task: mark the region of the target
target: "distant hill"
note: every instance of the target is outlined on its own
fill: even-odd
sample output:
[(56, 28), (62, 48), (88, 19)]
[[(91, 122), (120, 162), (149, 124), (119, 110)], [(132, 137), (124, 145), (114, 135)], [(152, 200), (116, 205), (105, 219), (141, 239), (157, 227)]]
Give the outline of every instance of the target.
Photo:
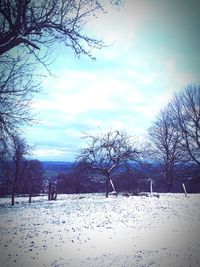
[(46, 176), (49, 177), (53, 176), (57, 176), (59, 174), (57, 173), (64, 172), (69, 172), (71, 171), (74, 164), (73, 162), (67, 162), (51, 161), (42, 161), (42, 164), (44, 168)]

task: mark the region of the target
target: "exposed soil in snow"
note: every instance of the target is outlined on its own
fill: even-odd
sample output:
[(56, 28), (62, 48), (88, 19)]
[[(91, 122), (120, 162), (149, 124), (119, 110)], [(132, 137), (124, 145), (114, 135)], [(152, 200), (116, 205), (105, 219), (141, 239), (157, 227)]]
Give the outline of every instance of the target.
[(84, 194), (80, 195), (59, 195), (57, 201), (46, 201), (47, 197), (34, 198), (31, 204), (27, 204), (27, 199), (18, 198), (15, 206), (11, 207), (8, 199), (0, 199), (0, 266), (6, 267), (19, 266), (29, 267), (52, 266), (86, 267), (107, 266), (117, 267), (142, 266), (166, 266), (179, 267), (200, 266), (200, 194), (190, 195), (186, 198), (184, 194), (161, 194), (160, 198), (140, 196), (112, 196), (108, 198), (101, 194)]

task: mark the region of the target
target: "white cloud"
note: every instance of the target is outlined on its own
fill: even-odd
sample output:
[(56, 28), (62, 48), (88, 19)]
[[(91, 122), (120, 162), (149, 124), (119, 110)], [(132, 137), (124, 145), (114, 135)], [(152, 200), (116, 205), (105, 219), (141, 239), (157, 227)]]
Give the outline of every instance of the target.
[(151, 97), (151, 99), (146, 100), (146, 102), (141, 105), (133, 105), (132, 110), (134, 113), (137, 112), (138, 116), (143, 117), (145, 117), (149, 119), (153, 119), (164, 106), (166, 106), (171, 96), (171, 94), (169, 93), (163, 93), (163, 94)]
[(173, 92), (171, 91), (178, 91), (184, 89), (187, 85), (197, 83), (199, 83), (200, 81), (199, 75), (198, 75), (193, 72), (184, 71), (179, 69), (177, 65), (177, 63), (174, 58), (169, 58), (164, 62), (165, 66), (167, 75), (167, 77), (172, 86), (166, 90)]
[[(49, 93), (44, 99), (44, 97), (35, 102), (33, 106), (38, 111), (49, 110), (57, 112), (58, 111), (66, 115), (73, 114), (79, 114), (85, 112), (97, 110), (109, 111), (119, 109), (123, 104), (126, 108), (134, 103), (143, 102), (144, 96), (141, 90), (137, 90), (132, 83), (132, 81), (126, 80), (122, 80), (117, 74), (105, 74), (101, 72), (97, 73), (89, 72), (78, 72), (69, 72), (63, 73), (62, 77), (54, 79), (50, 76), (49, 81), (45, 80), (45, 86), (49, 89)], [(72, 88), (68, 87), (72, 84)]]
[[(89, 34), (94, 33), (98, 38), (102, 38), (108, 44), (114, 45), (94, 52), (97, 57), (97, 62), (90, 63), (84, 59), (79, 61), (63, 55), (60, 59), (59, 71), (55, 77), (47, 77), (43, 84), (46, 95), (40, 95), (33, 105), (41, 120), (41, 132), (42, 126), (56, 135), (60, 144), (66, 140), (76, 149), (80, 143), (81, 130), (85, 130), (95, 134), (100, 129), (124, 129), (131, 133), (137, 133), (142, 136), (160, 109), (164, 107), (174, 92), (183, 89), (187, 84), (199, 82), (198, 69), (182, 66), (180, 62), (189, 62), (193, 66), (191, 56), (183, 54), (180, 49), (174, 49), (175, 41), (170, 39), (171, 35), (166, 31), (165, 24), (169, 28), (168, 21), (161, 21), (168, 16), (170, 10), (165, 14), (162, 3), (156, 3), (147, 0), (135, 1), (125, 1), (125, 5), (120, 11), (108, 9), (108, 14), (104, 14), (96, 20), (92, 20), (88, 28)], [(56, 149), (38, 149), (38, 156), (45, 158), (51, 155), (60, 158), (70, 154), (70, 144), (67, 151)], [(155, 29), (156, 23), (160, 24)], [(171, 2), (170, 8), (174, 6)]]
[(98, 33), (98, 36), (102, 36), (106, 43), (112, 43), (116, 41), (119, 43), (124, 43), (124, 41), (130, 40), (132, 41), (136, 34), (139, 26), (142, 24), (155, 13), (153, 5), (150, 1), (142, 0), (138, 1), (130, 0), (126, 0), (123, 4), (119, 9), (115, 8), (107, 2), (105, 6), (106, 13), (102, 14), (99, 14), (98, 19), (94, 18), (88, 23), (88, 27), (89, 31), (95, 34)]
[(33, 155), (39, 158), (46, 157), (55, 157), (59, 156), (59, 157), (64, 154), (67, 154), (66, 151), (61, 150), (54, 148), (39, 148), (35, 150)]
[(150, 85), (154, 83), (156, 80), (157, 78), (158, 80), (158, 74), (156, 73), (151, 73), (147, 75), (142, 75), (144, 76), (141, 82), (142, 82), (142, 84), (146, 85)]

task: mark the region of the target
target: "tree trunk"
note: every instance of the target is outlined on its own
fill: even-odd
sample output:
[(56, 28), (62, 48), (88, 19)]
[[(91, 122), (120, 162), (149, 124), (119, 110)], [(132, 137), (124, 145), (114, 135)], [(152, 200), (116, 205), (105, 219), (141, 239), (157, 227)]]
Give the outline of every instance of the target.
[(171, 180), (168, 184), (168, 192), (171, 193), (172, 192), (173, 184)]
[(11, 199), (11, 205), (14, 206), (15, 202), (15, 183), (13, 180), (12, 186)]
[(6, 195), (9, 195), (9, 180), (7, 180), (6, 183)]
[(49, 183), (48, 200), (56, 200), (57, 198), (57, 191), (56, 186), (51, 183)]
[(170, 170), (169, 177), (169, 193), (171, 193), (173, 188), (173, 180), (174, 176), (173, 178), (174, 174), (172, 171), (173, 170)]
[(30, 181), (29, 186), (29, 203), (31, 203), (32, 191), (32, 181)]
[(54, 200), (54, 186), (52, 186), (51, 189), (51, 200)]
[(106, 181), (106, 197), (108, 197), (109, 191), (109, 178), (107, 178)]
[(48, 199), (50, 202), (51, 198), (51, 183), (49, 181), (48, 190)]
[(167, 179), (168, 188), (168, 192), (171, 193), (173, 188), (173, 184), (174, 176), (173, 166), (168, 166), (167, 171), (166, 177)]

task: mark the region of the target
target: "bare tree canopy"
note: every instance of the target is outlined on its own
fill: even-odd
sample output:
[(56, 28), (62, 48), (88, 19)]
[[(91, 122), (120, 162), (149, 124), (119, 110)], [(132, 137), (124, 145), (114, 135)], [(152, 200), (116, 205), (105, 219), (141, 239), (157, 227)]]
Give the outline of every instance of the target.
[[(89, 36), (83, 32), (83, 28), (90, 16), (95, 15), (98, 10), (103, 10), (103, 1), (83, 0), (42, 0), (38, 1), (34, 0), (1, 0), (0, 3), (0, 55), (1, 55), (15, 47), (22, 45), (28, 48), (33, 54), (36, 50), (40, 50), (42, 45), (48, 46), (55, 42), (60, 42), (73, 49), (76, 55), (85, 54), (91, 57), (90, 49), (95, 48), (101, 48), (103, 44), (101, 41)], [(110, 2), (117, 5), (122, 1), (116, 0)]]
[(30, 146), (26, 143), (25, 139), (20, 136), (17, 133), (16, 135), (12, 135), (10, 139), (9, 140), (9, 145), (7, 141), (7, 147), (5, 151), (3, 165), (3, 169), (4, 175), (7, 179), (11, 187), (11, 202), (13, 206), (16, 193), (22, 185), (21, 183), (23, 180), (23, 176), (25, 173), (27, 166), (27, 162), (26, 156), (28, 156), (30, 152)]
[(172, 114), (168, 104), (168, 106), (165, 109), (161, 110), (157, 117), (157, 119), (149, 130), (149, 139), (151, 142), (151, 147), (149, 147), (151, 158), (157, 162), (158, 162), (163, 166), (162, 171), (167, 182), (169, 186), (169, 191), (173, 190), (172, 189), (173, 183), (173, 179), (175, 175), (175, 165), (184, 159), (184, 157), (181, 145), (181, 135), (173, 122), (172, 118)]
[(106, 133), (94, 136), (86, 134), (85, 138), (88, 140), (86, 148), (82, 149), (78, 158), (79, 161), (84, 163), (94, 170), (97, 170), (103, 174), (106, 178), (106, 196), (108, 196), (109, 190), (109, 184), (114, 192), (115, 188), (111, 178), (112, 173), (123, 164), (127, 163), (138, 158), (139, 153), (131, 139), (125, 132), (114, 131), (110, 131)]
[(32, 76), (32, 65), (19, 62), (17, 58), (16, 59), (9, 57), (4, 56), (0, 58), (1, 65), (0, 74), (0, 141), (5, 140), (9, 136), (13, 135), (19, 127), (19, 126), (31, 121), (29, 109), (30, 103), (32, 99), (33, 94), (39, 91), (39, 84), (33, 81)]
[(27, 160), (26, 162), (26, 166), (22, 187), (23, 185), (23, 190), (21, 191), (27, 192), (28, 190), (29, 196), (29, 203), (31, 203), (31, 200), (33, 193), (40, 193), (43, 185), (44, 179), (44, 175), (45, 171), (41, 162), (37, 160)]
[(30, 121), (30, 103), (33, 97), (33, 94), (39, 90), (38, 84), (33, 80), (35, 64), (39, 62), (47, 67), (47, 62), (51, 55), (51, 46), (55, 43), (61, 43), (72, 49), (77, 56), (84, 54), (92, 58), (92, 48), (103, 48), (103, 42), (92, 37), (89, 37), (84, 28), (89, 18), (96, 15), (98, 11), (104, 11), (104, 6), (107, 2), (117, 6), (122, 0), (103, 1), (83, 0), (42, 0), (38, 1), (34, 0), (1, 0), (0, 3), (0, 93), (0, 143), (19, 129), (20, 126)]
[(158, 115), (156, 120), (153, 125), (149, 130), (149, 139), (151, 142), (151, 149), (150, 149), (152, 157), (163, 166), (162, 171), (169, 186), (170, 191), (172, 187), (174, 178), (183, 167), (186, 169), (194, 165), (190, 163), (194, 163), (200, 166), (200, 86), (196, 85), (188, 85), (185, 89), (174, 95), (169, 103)]
[(187, 151), (189, 155), (191, 160), (200, 165), (200, 85), (190, 85), (174, 97), (170, 104), (172, 111), (174, 123), (178, 130), (181, 134), (182, 138), (182, 148)]

